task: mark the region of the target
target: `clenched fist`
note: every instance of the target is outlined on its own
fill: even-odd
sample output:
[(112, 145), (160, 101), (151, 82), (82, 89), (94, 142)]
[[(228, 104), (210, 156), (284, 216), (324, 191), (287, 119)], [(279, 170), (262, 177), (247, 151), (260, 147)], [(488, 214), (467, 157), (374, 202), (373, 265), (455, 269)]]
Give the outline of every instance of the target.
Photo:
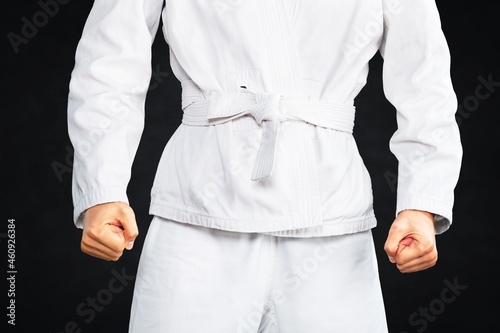
[(433, 215), (427, 212), (415, 210), (404, 210), (398, 214), (390, 229), (384, 248), (391, 262), (396, 264), (397, 268), (403, 273), (420, 271), (434, 266), (437, 261), (438, 254), (436, 246), (434, 223), (434, 219)]
[(105, 260), (112, 261), (116, 261), (122, 256), (124, 249), (130, 250), (133, 246), (134, 241), (138, 235), (138, 230), (133, 210), (129, 205), (123, 202), (111, 202), (109, 203), (101, 204), (91, 207), (86, 210), (83, 221), (83, 230), (81, 244), (81, 248), (83, 252), (95, 257)]

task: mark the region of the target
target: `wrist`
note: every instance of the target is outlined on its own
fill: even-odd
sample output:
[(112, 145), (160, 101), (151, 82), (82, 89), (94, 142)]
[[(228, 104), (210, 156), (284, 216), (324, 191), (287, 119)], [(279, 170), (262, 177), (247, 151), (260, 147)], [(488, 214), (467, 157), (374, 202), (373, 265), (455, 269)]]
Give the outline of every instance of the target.
[(433, 222), (434, 220), (434, 214), (427, 211), (412, 209), (406, 209), (397, 214), (402, 214), (400, 213), (413, 215), (417, 214), (418, 215), (423, 215), (432, 220)]

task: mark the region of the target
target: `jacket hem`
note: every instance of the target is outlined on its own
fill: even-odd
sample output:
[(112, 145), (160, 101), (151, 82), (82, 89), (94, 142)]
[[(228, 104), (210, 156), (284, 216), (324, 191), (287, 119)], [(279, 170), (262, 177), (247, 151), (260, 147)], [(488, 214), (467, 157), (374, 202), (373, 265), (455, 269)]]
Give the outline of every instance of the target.
[[(285, 216), (280, 216), (268, 218), (247, 219), (243, 218), (239, 219), (235, 219), (222, 217), (215, 217), (193, 212), (184, 211), (177, 208), (152, 203), (149, 210), (149, 214), (172, 220), (177, 222), (186, 223), (211, 228), (235, 232), (256, 233), (262, 233), (275, 236), (290, 237), (314, 237), (340, 235), (359, 232), (368, 230), (376, 226), (377, 222), (374, 215), (346, 220), (337, 219), (323, 222), (323, 224), (315, 226), (303, 228), (289, 228), (286, 226), (292, 224), (290, 221), (293, 217)], [(304, 216), (304, 219), (311, 218)]]

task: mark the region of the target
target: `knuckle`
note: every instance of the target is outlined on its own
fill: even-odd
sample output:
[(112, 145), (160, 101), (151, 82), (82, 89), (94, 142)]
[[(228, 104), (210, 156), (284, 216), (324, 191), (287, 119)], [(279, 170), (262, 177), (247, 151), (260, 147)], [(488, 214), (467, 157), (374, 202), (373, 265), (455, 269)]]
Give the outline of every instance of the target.
[(133, 211), (129, 205), (123, 202), (116, 202), (114, 206), (117, 212), (121, 214), (129, 214)]
[(430, 243), (425, 244), (426, 248), (429, 252), (434, 251), (436, 251), (436, 248), (434, 243), (432, 242), (428, 242)]
[(429, 250), (430, 250), (426, 244), (419, 243), (417, 246), (417, 249), (420, 254), (426, 254), (430, 252)]
[(110, 241), (106, 244), (111, 250), (112, 248), (113, 253), (120, 254), (122, 254), (124, 249), (124, 245), (120, 242), (116, 240), (112, 240), (114, 241)]
[(404, 227), (402, 223), (401, 224), (401, 220), (394, 222), (393, 225), (392, 224), (391, 229), (393, 229), (393, 231), (398, 232), (399, 232), (403, 231)]
[(432, 265), (436, 264), (436, 263), (438, 259), (437, 252), (430, 252), (428, 256), (428, 262), (432, 264)]
[(428, 254), (432, 254), (435, 250), (434, 244), (430, 243), (419, 243), (418, 248), (418, 249), (421, 253)]
[(399, 269), (401, 273), (408, 273), (409, 271), (409, 270), (405, 268), (401, 268)]
[(87, 229), (86, 234), (87, 236), (93, 239), (98, 239), (100, 234), (99, 229), (94, 226), (91, 226)]
[(88, 249), (86, 245), (85, 243), (84, 245), (83, 241), (80, 246), (81, 251), (85, 253), (88, 253), (87, 250), (88, 252)]
[(92, 247), (85, 241), (83, 241), (80, 243), (80, 247), (81, 251), (82, 251), (88, 254), (92, 251)]

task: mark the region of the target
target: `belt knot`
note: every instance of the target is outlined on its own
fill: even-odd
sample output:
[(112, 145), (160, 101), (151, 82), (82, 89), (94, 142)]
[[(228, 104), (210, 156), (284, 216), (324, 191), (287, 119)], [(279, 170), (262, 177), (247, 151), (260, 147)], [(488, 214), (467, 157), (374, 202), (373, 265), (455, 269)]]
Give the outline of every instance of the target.
[(352, 133), (354, 121), (354, 107), (350, 105), (340, 104), (332, 102), (291, 96), (284, 96), (274, 93), (253, 92), (243, 88), (236, 92), (218, 91), (212, 91), (207, 96), (190, 80), (183, 83), (183, 124), (198, 126), (206, 126), (224, 123), (245, 115), (251, 115), (262, 128), (262, 137), (251, 177), (253, 181), (261, 180), (271, 176), (274, 166), (278, 136), (281, 123), (290, 120), (297, 120), (332, 129)]

